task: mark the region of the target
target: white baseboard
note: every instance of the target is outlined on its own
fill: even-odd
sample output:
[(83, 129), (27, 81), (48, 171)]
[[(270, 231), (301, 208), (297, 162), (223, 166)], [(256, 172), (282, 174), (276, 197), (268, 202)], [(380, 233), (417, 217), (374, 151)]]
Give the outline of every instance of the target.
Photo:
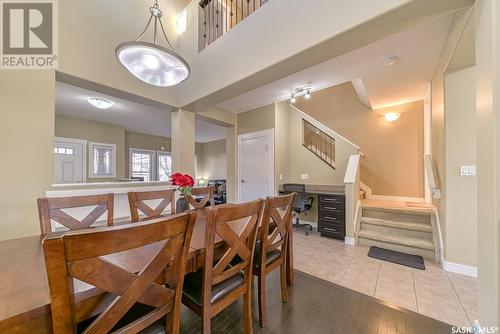
[(423, 203), (425, 198), (409, 197), (393, 196), (377, 195), (370, 195), (365, 197), (368, 199), (379, 200), (393, 201), (404, 202), (414, 202)]
[(470, 266), (451, 262), (447, 261), (443, 261), (443, 269), (450, 272), (461, 274), (472, 277), (477, 278), (477, 267)]
[(346, 235), (345, 240), (345, 244), (348, 245), (355, 245), (355, 238), (351, 237), (347, 237)]

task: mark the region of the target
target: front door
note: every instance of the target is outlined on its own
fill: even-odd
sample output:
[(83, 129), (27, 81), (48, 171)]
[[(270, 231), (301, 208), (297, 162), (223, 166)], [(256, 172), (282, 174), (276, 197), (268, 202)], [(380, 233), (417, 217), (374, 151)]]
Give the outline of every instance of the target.
[(54, 142), (54, 183), (58, 184), (69, 183), (81, 183), (85, 182), (84, 178), (83, 157), (86, 144), (80, 142), (69, 139), (58, 138)]
[(245, 202), (274, 195), (274, 134), (273, 130), (265, 130), (239, 136), (239, 202)]

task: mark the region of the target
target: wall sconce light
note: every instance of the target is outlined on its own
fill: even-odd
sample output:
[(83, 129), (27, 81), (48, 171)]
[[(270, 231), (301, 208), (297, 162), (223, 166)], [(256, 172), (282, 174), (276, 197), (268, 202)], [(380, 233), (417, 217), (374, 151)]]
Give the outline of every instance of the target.
[(203, 177), (201, 179), (200, 177), (197, 181), (199, 187), (200, 186), (202, 187), (206, 185), (206, 181)]
[(389, 112), (384, 115), (385, 120), (389, 122), (394, 122), (399, 119), (401, 114), (399, 113), (393, 112)]

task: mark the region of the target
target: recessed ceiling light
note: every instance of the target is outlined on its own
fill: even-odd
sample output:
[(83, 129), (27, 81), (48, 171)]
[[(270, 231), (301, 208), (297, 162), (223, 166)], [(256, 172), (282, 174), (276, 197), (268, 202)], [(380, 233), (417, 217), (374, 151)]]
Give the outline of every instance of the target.
[(112, 107), (114, 103), (111, 101), (103, 98), (95, 97), (88, 97), (88, 102), (93, 106), (100, 109), (108, 109)]
[(400, 113), (393, 112), (389, 112), (384, 115), (386, 121), (393, 122), (399, 119), (400, 117)]
[(390, 66), (395, 64), (399, 61), (397, 57), (395, 56), (389, 56), (384, 58), (384, 63), (386, 66)]

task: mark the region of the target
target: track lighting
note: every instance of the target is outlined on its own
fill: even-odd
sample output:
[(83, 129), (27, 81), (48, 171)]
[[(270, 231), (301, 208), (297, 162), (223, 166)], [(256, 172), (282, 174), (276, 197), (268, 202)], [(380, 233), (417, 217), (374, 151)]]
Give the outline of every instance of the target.
[(293, 94), (292, 93), (290, 101), (291, 103), (295, 103), (296, 101), (295, 95)]
[(306, 98), (304, 99), (310, 99), (311, 98), (310, 89), (308, 89), (304, 97)]
[(311, 98), (311, 94), (312, 88), (311, 86), (306, 86), (304, 87), (300, 87), (291, 92), (291, 97), (290, 101), (291, 103), (295, 103), (297, 100), (296, 98), (299, 96), (304, 96), (306, 100)]

